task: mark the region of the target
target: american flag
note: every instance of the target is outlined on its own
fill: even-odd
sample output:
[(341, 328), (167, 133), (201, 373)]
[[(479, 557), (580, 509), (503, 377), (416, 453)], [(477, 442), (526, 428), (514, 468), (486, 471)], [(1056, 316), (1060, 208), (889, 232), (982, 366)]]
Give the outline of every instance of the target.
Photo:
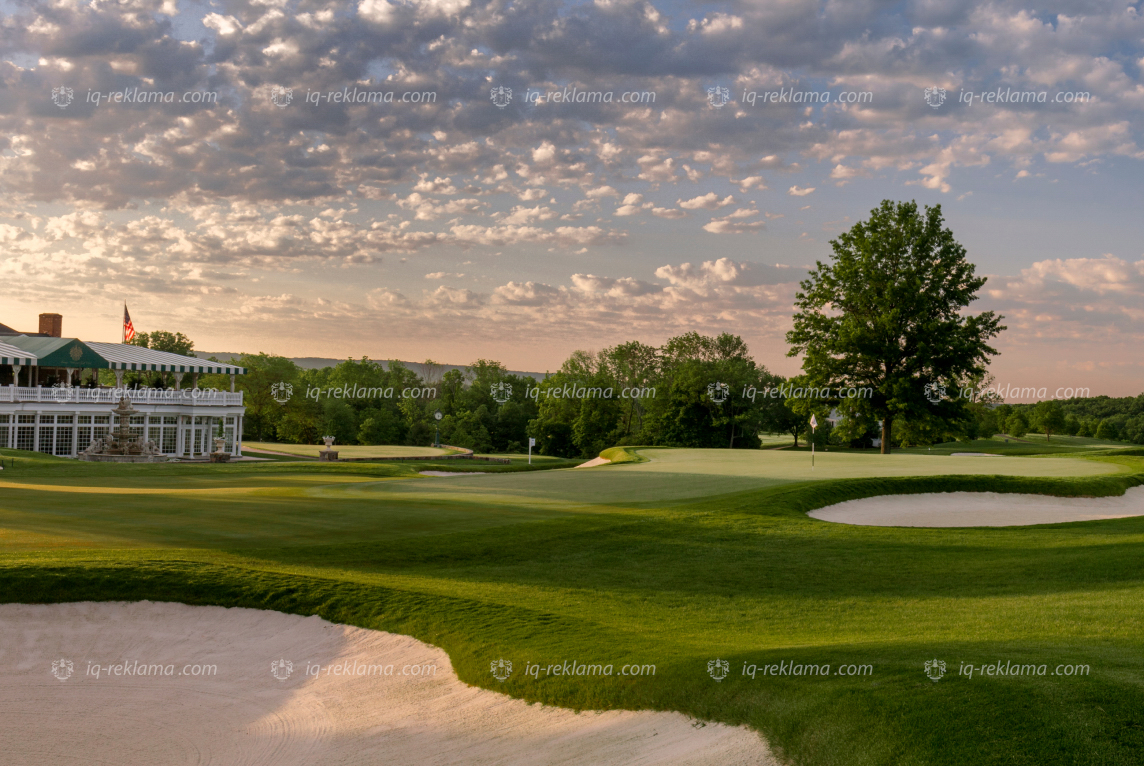
[(123, 335), (125, 344), (133, 341), (136, 334), (126, 304), (124, 305), (124, 318)]

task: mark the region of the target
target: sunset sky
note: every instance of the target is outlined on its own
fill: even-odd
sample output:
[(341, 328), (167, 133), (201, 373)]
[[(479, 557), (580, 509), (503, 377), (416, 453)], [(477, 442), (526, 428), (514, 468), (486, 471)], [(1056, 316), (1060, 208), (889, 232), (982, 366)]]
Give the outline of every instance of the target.
[[(973, 310), (996, 309), (1007, 317), (993, 372), (1002, 385), (1091, 387), (1093, 394), (1134, 395), (1144, 390), (1144, 183), (1144, 3), (1063, 1), (1048, 4), (941, 2), (490, 2), (459, 0), (323, 2), (1, 1), (0, 9), (0, 323), (33, 330), (40, 311), (64, 314), (64, 335), (117, 341), (124, 300), (138, 330), (182, 331), (202, 350), (465, 363), (484, 356), (521, 370), (554, 370), (570, 352), (636, 339), (653, 345), (685, 330), (742, 334), (758, 361), (787, 376), (798, 371), (784, 344), (798, 282), (809, 265), (830, 255), (829, 240), (887, 198), (942, 205), (948, 224), (989, 282)], [(600, 95), (601, 103), (562, 99), (575, 91)], [(139, 92), (173, 95), (140, 104)], [(1013, 104), (998, 93), (1035, 95)], [(356, 92), (376, 103), (343, 103)]]

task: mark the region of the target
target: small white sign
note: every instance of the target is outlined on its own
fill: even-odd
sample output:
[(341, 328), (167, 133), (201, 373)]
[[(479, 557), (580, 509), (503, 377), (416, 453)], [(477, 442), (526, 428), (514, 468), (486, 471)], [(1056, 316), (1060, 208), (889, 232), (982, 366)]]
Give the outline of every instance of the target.
[(817, 427), (818, 423), (814, 414), (812, 414), (810, 420), (810, 424), (813, 432)]
[(536, 440), (537, 439), (529, 437), (529, 446), (533, 448), (536, 444)]

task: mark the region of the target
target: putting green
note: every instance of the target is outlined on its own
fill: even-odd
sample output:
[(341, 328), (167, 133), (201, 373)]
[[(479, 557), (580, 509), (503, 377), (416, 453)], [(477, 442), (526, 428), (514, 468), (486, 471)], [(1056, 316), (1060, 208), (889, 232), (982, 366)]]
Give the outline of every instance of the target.
[[(336, 445), (332, 448), (337, 451), (340, 457), (348, 458), (401, 457), (434, 456), (452, 454), (454, 450), (429, 447), (417, 447), (394, 445)], [(252, 450), (261, 450), (300, 456), (317, 458), (320, 450), (326, 449), (323, 445), (309, 445), (244, 442), (242, 448)]]
[(1110, 463), (1062, 458), (983, 458), (913, 455), (883, 455), (847, 452), (816, 455), (813, 469), (809, 453), (775, 450), (640, 449), (650, 461), (511, 476), (459, 477), (435, 483), (391, 482), (374, 486), (366, 484), (333, 490), (359, 497), (371, 493), (414, 495), (428, 499), (483, 502), (498, 498), (506, 502), (570, 505), (672, 503), (796, 482), (878, 477), (972, 475), (977, 474), (1035, 477), (1082, 477), (1118, 473), (1127, 469)]

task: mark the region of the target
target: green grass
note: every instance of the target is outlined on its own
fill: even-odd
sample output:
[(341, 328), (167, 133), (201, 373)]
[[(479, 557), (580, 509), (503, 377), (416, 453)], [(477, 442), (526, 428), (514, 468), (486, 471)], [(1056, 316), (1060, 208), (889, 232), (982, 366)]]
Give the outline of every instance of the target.
[[(395, 445), (335, 445), (333, 449), (339, 453), (339, 457), (352, 458), (431, 456), (455, 454), (457, 450), (429, 447), (415, 447)], [(304, 457), (317, 458), (320, 450), (325, 450), (324, 445), (307, 445), (252, 442), (244, 442), (242, 446), (251, 451), (254, 456), (260, 456), (255, 451), (260, 450)]]
[(1084, 455), (1100, 450), (1132, 448), (1127, 443), (1077, 437), (1055, 436), (1049, 441), (1041, 434), (1029, 434), (1019, 440), (1002, 436), (985, 439), (938, 444), (931, 447), (916, 447), (894, 450), (903, 454), (923, 454), (946, 455), (961, 452), (979, 452), (1013, 456), (1024, 456), (1058, 454), (1065, 455), (1071, 454)]
[[(1144, 459), (1135, 456), (962, 458), (929, 455), (819, 454), (813, 472), (805, 452), (624, 448), (604, 455), (640, 459), (588, 470), (556, 470), (437, 480), (416, 476), (423, 463), (323, 465), (313, 463), (108, 466), (18, 454), (16, 467), (0, 474), (0, 598), (28, 602), (142, 598), (275, 609), (414, 636), (445, 648), (463, 680), (522, 698), (573, 707), (678, 710), (701, 719), (750, 724), (798, 765), (1136, 764), (1144, 748), (1144, 518), (1018, 528), (936, 529), (857, 527), (814, 521), (805, 512), (844, 500), (883, 494), (967, 490), (1100, 496), (1144, 484)], [(519, 669), (530, 663), (586, 662), (655, 664), (654, 677), (529, 677), (518, 671), (502, 685), (491, 678), (488, 663), (503, 656)], [(1086, 677), (973, 677), (958, 675), (958, 664), (998, 662), (1090, 665)], [(873, 665), (866, 677), (744, 677), (742, 666), (790, 662)], [(950, 670), (938, 684), (924, 677), (923, 663), (942, 658)], [(707, 662), (729, 660), (732, 674), (718, 684), (707, 675)], [(440, 461), (441, 471), (465, 461)]]

